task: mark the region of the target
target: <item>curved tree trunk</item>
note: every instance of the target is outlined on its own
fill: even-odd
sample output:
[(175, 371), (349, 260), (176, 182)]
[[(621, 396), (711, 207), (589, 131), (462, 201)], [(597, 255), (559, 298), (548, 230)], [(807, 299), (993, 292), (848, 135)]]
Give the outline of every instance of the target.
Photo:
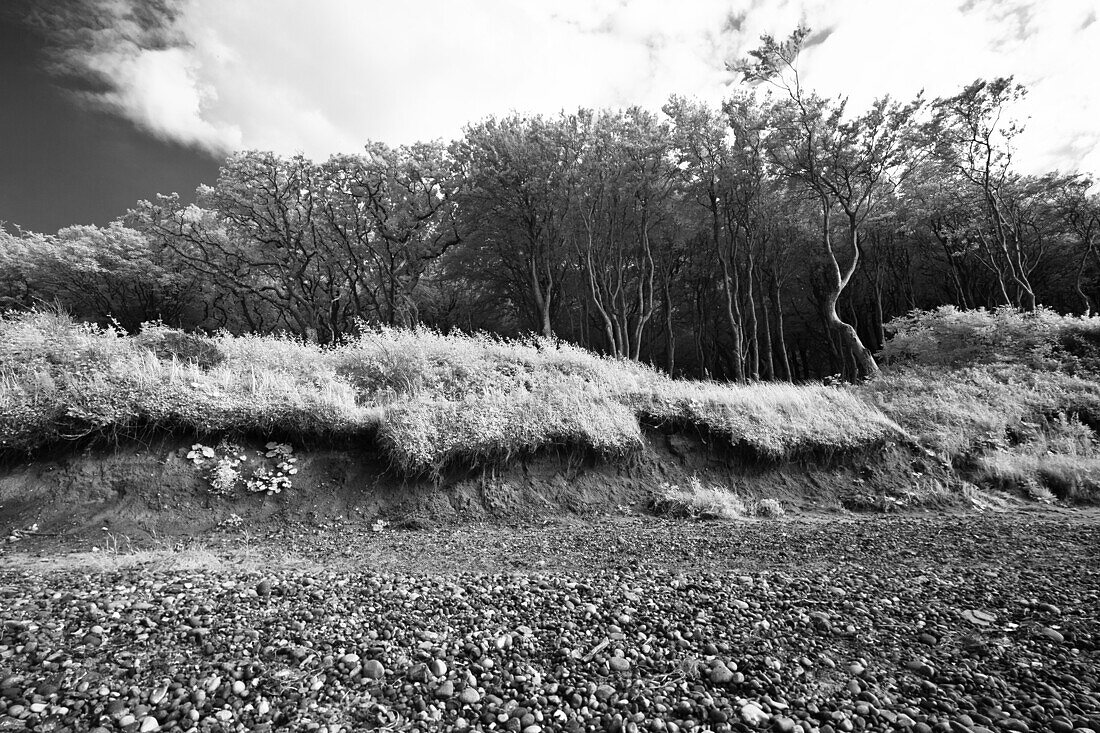
[(842, 271), (835, 255), (832, 245), (829, 210), (827, 204), (823, 208), (823, 245), (828, 258), (826, 272), (828, 290), (825, 299), (823, 313), (827, 326), (839, 338), (841, 349), (849, 351), (855, 360), (858, 378), (871, 378), (879, 374), (879, 368), (872, 354), (863, 343), (854, 327), (841, 319), (837, 312), (836, 306), (841, 294), (850, 281), (858, 265), (859, 260), (858, 221), (853, 213), (848, 214), (849, 235), (852, 254), (851, 263)]

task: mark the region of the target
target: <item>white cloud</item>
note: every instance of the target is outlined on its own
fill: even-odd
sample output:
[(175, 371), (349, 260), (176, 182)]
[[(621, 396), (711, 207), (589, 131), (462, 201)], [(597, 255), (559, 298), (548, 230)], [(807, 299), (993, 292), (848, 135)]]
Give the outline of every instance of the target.
[(175, 28), (189, 43), (160, 51), (98, 45), (87, 61), (117, 84), (108, 101), (140, 124), (160, 135), (218, 150), (241, 147), (304, 152), (314, 157), (359, 149), (367, 139), (397, 142), (457, 136), (465, 122), (514, 110), (552, 113), (584, 106), (640, 104), (657, 109), (671, 92), (717, 101), (728, 93), (725, 63), (756, 45), (759, 34), (785, 35), (800, 21), (829, 34), (807, 51), (802, 62), (805, 81), (825, 94), (846, 94), (857, 107), (886, 92), (905, 99), (924, 87), (930, 95), (950, 94), (977, 77), (1014, 75), (1032, 90), (1022, 115), (1030, 115), (1029, 131), (1020, 141), (1019, 163), (1030, 169), (1085, 167), (1100, 173), (1099, 136), (1092, 121), (1100, 115), (1100, 88), (1088, 81), (1100, 32), (1092, 0), (1067, 0), (1039, 5), (1039, 0), (698, 0), (688, 3), (642, 0), (596, 3), (589, 0), (423, 0), (417, 3), (340, 0), (183, 0)]
[(195, 62), (180, 47), (156, 50), (143, 49), (127, 55), (106, 55), (99, 58), (99, 70), (115, 80), (117, 88), (101, 97), (102, 101), (130, 116), (137, 123), (166, 138), (215, 150), (230, 150), (241, 146), (242, 140), (239, 128), (229, 123), (212, 122), (204, 116), (217, 101), (215, 89), (198, 81)]

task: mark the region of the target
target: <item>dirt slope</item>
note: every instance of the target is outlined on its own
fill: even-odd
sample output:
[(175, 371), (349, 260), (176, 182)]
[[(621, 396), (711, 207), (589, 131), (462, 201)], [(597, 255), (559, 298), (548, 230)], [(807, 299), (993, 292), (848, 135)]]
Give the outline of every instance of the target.
[[(644, 450), (623, 459), (610, 460), (565, 449), (516, 459), (507, 463), (453, 471), (445, 476), (410, 478), (395, 474), (377, 452), (350, 444), (297, 448), (297, 472), (289, 489), (273, 495), (256, 494), (239, 487), (230, 498), (212, 494), (208, 470), (196, 467), (187, 457), (194, 438), (161, 436), (152, 441), (41, 455), (34, 460), (0, 468), (0, 526), (7, 534), (37, 525), (39, 536), (101, 536), (104, 530), (134, 540), (203, 535), (240, 518), (240, 526), (259, 527), (272, 522), (322, 523), (333, 520), (367, 524), (383, 518), (391, 525), (419, 526), (490, 519), (520, 521), (540, 516), (583, 515), (643, 511), (663, 482), (686, 486), (693, 476), (705, 484), (732, 488), (746, 498), (775, 498), (788, 510), (894, 509), (922, 502), (961, 501), (960, 483), (945, 469), (898, 445), (855, 456), (821, 457), (790, 463), (762, 463), (691, 435), (649, 431)], [(258, 443), (245, 446), (251, 454), (264, 448)]]

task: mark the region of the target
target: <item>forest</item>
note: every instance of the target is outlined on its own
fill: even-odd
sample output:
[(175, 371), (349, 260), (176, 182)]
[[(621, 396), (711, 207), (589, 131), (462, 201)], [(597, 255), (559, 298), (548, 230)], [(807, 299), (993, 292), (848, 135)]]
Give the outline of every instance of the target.
[(738, 381), (873, 377), (893, 318), (942, 306), (1094, 314), (1100, 293), (1100, 199), (1089, 177), (1076, 172), (1020, 173), (1014, 162), (1014, 142), (1024, 128), (1016, 109), (1026, 90), (1010, 78), (978, 79), (948, 98), (883, 99), (856, 111), (841, 98), (824, 98), (801, 85), (795, 61), (807, 31), (801, 29), (784, 40), (768, 39), (737, 66), (746, 82), (719, 107), (675, 96), (661, 109), (586, 109), (554, 115), (514, 114), (471, 122), (460, 139), (393, 146), (371, 141), (360, 154), (337, 154), (322, 162), (254, 150), (230, 154), (213, 185), (200, 185), (191, 204), (174, 194), (145, 199), (107, 226), (75, 225), (50, 235), (7, 226), (0, 231), (0, 311), (53, 305), (83, 320), (139, 331), (149, 321), (191, 331), (293, 335), (318, 344), (336, 344), (372, 325), (553, 337), (604, 354), (646, 362), (674, 375)]

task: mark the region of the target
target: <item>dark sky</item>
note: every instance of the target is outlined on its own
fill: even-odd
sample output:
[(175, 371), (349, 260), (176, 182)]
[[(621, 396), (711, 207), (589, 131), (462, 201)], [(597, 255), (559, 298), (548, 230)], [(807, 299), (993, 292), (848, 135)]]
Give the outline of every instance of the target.
[(0, 11), (0, 220), (35, 231), (52, 232), (71, 224), (104, 224), (120, 215), (140, 199), (151, 199), (158, 193), (178, 192), (189, 202), (198, 183), (214, 183), (219, 162), (204, 151), (167, 142), (148, 135), (124, 119), (83, 106), (45, 72), (44, 41), (13, 18)]

